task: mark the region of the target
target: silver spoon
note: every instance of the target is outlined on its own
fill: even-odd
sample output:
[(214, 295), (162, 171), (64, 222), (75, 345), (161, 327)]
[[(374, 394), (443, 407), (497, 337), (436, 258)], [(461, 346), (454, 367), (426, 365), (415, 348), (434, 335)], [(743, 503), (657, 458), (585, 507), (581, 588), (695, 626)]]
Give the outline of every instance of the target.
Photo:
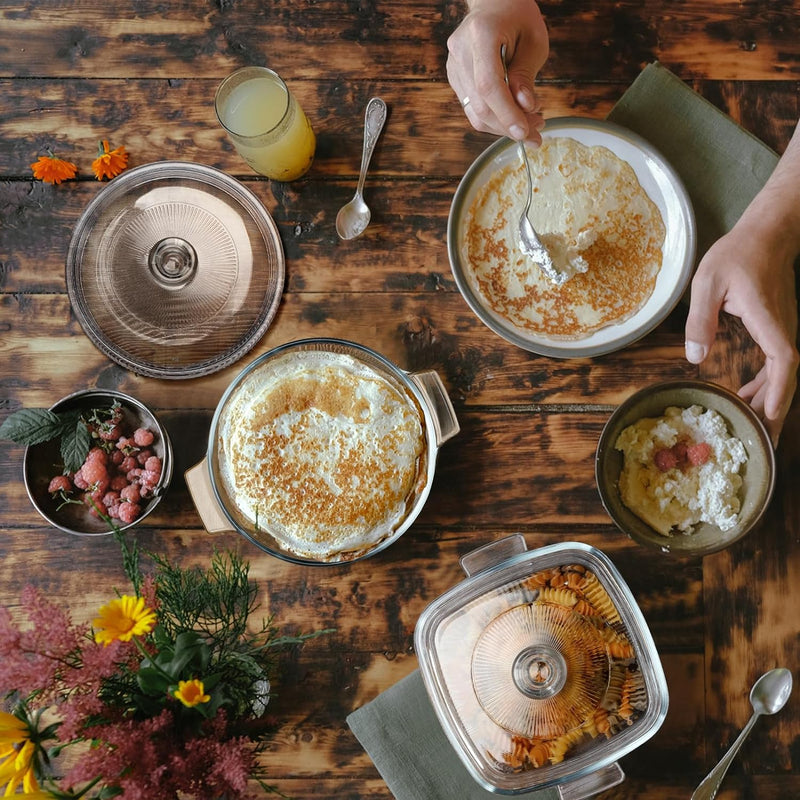
[[(542, 242), (529, 218), (529, 212), (532, 199), (532, 178), (524, 142), (518, 139), (517, 144), (520, 157), (525, 168), (527, 180), (527, 195), (524, 209), (519, 222), (519, 230), (520, 250), (538, 265), (547, 278), (557, 286), (561, 286), (569, 276), (556, 268), (546, 247)], [(501, 45), (501, 57), (504, 73), (504, 79), (507, 86), (509, 85), (506, 58), (506, 44)]]
[(363, 191), (366, 174), (375, 146), (385, 123), (387, 115), (387, 106), (381, 98), (375, 97), (368, 102), (365, 114), (365, 124), (362, 158), (357, 188), (354, 197), (338, 211), (336, 222), (336, 229), (339, 236), (345, 240), (356, 238), (365, 230), (369, 223), (371, 216), (370, 210), (363, 198)]
[(792, 692), (792, 672), (785, 668), (776, 668), (762, 675), (753, 686), (750, 693), (750, 700), (754, 713), (737, 738), (716, 766), (700, 784), (692, 795), (691, 800), (713, 800), (732, 761), (750, 732), (759, 716), (775, 714), (783, 708)]

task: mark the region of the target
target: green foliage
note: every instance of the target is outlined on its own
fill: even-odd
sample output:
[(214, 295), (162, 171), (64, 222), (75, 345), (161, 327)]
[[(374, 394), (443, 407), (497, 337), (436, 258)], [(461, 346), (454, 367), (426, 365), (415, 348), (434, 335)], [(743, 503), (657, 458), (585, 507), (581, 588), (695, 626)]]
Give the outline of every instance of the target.
[[(87, 420), (76, 410), (57, 412), (41, 408), (23, 408), (11, 414), (0, 426), (0, 437), (27, 446), (35, 445), (60, 438), (60, 449), (65, 471), (74, 472), (81, 467), (91, 447), (92, 438), (87, 425)], [(109, 410), (93, 410), (90, 415), (90, 420), (106, 419), (115, 411), (114, 407)], [(115, 400), (115, 407), (120, 406)]]
[[(147, 553), (155, 566), (154, 576), (158, 623), (146, 640), (151, 655), (142, 661), (137, 673), (115, 683), (109, 682), (106, 688), (117, 695), (117, 702), (137, 715), (152, 716), (176, 688), (180, 680), (201, 679), (211, 700), (183, 712), (210, 717), (223, 705), (229, 709), (233, 718), (260, 716), (257, 687), (267, 685), (276, 650), (294, 646), (333, 630), (329, 629), (294, 636), (280, 635), (271, 618), (262, 619), (257, 629), (250, 628), (250, 617), (258, 608), (258, 587), (249, 578), (249, 565), (236, 554), (215, 552), (207, 569), (177, 567), (159, 554)], [(123, 533), (116, 530), (115, 535), (122, 548), (124, 568), (137, 593), (141, 592), (143, 577), (140, 571), (138, 544), (128, 543)]]

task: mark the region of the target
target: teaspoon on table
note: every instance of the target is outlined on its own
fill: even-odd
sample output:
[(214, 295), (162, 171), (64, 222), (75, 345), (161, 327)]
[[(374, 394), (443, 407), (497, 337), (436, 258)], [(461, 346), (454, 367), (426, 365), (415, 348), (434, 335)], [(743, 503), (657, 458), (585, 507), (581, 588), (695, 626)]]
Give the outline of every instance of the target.
[(737, 738), (719, 762), (700, 784), (692, 795), (691, 800), (713, 800), (732, 761), (753, 727), (759, 716), (775, 714), (783, 708), (789, 697), (792, 689), (792, 674), (787, 668), (776, 668), (762, 675), (754, 684), (750, 693), (750, 700), (754, 713)]
[(365, 114), (363, 150), (359, 177), (356, 191), (354, 197), (339, 210), (336, 219), (336, 229), (339, 236), (345, 240), (356, 238), (365, 230), (369, 223), (371, 216), (370, 210), (363, 198), (363, 191), (366, 174), (375, 146), (385, 123), (387, 115), (387, 106), (381, 98), (375, 97), (368, 102)]

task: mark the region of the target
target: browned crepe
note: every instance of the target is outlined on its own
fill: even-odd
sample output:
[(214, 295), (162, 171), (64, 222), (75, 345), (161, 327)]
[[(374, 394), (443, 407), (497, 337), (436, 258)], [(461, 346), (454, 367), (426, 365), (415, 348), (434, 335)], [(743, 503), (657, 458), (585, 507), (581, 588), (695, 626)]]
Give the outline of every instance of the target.
[(573, 274), (561, 287), (555, 286), (518, 246), (518, 223), (523, 207), (525, 173), (522, 164), (516, 162), (498, 171), (479, 191), (469, 211), (462, 254), (468, 279), (489, 308), (524, 332), (560, 339), (580, 339), (607, 325), (623, 322), (637, 312), (652, 294), (661, 265), (665, 228), (659, 210), (642, 188), (632, 167), (604, 146), (588, 146), (567, 137), (548, 138), (539, 149), (527, 149), (534, 185), (530, 218), (559, 270)]

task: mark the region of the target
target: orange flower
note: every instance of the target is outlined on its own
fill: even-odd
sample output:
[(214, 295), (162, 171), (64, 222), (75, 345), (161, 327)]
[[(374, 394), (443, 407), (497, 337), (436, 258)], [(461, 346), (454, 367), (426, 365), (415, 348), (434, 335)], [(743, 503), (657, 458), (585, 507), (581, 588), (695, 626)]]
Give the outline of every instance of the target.
[(173, 691), (173, 695), (182, 703), (188, 707), (193, 707), (200, 704), (206, 703), (210, 700), (210, 696), (206, 694), (203, 682), (197, 679), (192, 679), (188, 681), (179, 681), (178, 688)]
[(63, 180), (74, 178), (77, 172), (77, 166), (70, 162), (61, 159), (55, 156), (52, 151), (48, 149), (46, 156), (40, 156), (36, 162), (30, 165), (32, 169), (35, 178), (48, 183), (58, 184)]
[(107, 178), (111, 179), (119, 174), (127, 167), (128, 155), (123, 145), (110, 151), (108, 141), (102, 140), (99, 144), (97, 157), (92, 164), (93, 171), (98, 181)]

